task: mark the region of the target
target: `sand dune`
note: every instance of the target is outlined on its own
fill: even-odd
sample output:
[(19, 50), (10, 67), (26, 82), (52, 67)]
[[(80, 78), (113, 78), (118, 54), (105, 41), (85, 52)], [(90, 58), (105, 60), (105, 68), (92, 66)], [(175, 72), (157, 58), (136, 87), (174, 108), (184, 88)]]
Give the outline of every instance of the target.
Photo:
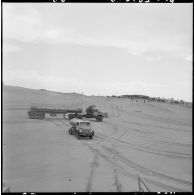
[[(137, 102), (127, 99), (122, 99), (91, 96), (86, 96), (74, 93), (70, 94), (57, 93), (40, 90), (27, 89), (18, 87), (4, 86), (3, 93), (3, 181), (10, 185), (10, 191), (15, 192), (72, 192), (76, 191), (81, 192), (118, 192), (139, 191), (138, 178), (141, 178), (141, 187), (145, 189), (143, 182), (150, 191), (192, 191), (192, 109), (183, 105), (172, 105), (163, 103)], [(95, 132), (94, 139), (90, 140), (86, 139), (77, 140), (75, 137), (68, 134), (69, 125), (69, 121), (65, 120), (60, 116), (51, 118), (48, 114), (44, 120), (38, 120), (28, 119), (27, 110), (31, 105), (38, 105), (55, 107), (74, 108), (80, 108), (84, 109), (90, 104), (94, 104), (103, 111), (108, 112), (108, 117), (102, 122), (97, 122), (91, 118), (92, 127)]]

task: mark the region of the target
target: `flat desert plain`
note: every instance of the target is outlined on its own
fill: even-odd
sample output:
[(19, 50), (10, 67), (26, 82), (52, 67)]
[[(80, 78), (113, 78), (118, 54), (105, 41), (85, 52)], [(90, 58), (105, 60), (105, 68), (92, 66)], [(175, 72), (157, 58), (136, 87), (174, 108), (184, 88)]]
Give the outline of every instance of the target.
[[(164, 103), (133, 101), (128, 99), (100, 97), (96, 96), (89, 96), (73, 93), (62, 94), (43, 90), (35, 90), (17, 87), (4, 86), (3, 91), (3, 122), (2, 136), (3, 166), (3, 182), (10, 186), (11, 192), (127, 192), (144, 190), (157, 191), (192, 191), (192, 108), (182, 105), (176, 105)], [(32, 105), (49, 106), (64, 108), (80, 108), (84, 109), (91, 104), (94, 104), (103, 111), (108, 112), (109, 117), (100, 122), (90, 119), (92, 127), (95, 133), (93, 139), (83, 139), (77, 140), (75, 136), (69, 135), (68, 130), (70, 127), (69, 121), (62, 118), (62, 116), (51, 117), (47, 114), (44, 120), (29, 119), (27, 115), (27, 110)]]

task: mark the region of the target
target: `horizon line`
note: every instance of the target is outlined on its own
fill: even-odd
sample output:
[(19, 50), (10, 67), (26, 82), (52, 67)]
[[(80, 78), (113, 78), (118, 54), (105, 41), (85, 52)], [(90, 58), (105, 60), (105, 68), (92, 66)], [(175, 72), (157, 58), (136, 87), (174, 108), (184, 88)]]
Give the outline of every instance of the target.
[(95, 94), (87, 95), (86, 94), (74, 91), (70, 92), (58, 91), (54, 91), (46, 89), (41, 88), (39, 89), (25, 87), (16, 85), (8, 85), (3, 83), (5, 82), (2, 82), (2, 86), (5, 87), (3, 86), (8, 87), (15, 87), (27, 89), (34, 90), (44, 90), (50, 92), (57, 93), (72, 94), (78, 94), (86, 96), (93, 96), (104, 97), (108, 97), (117, 96), (115, 97), (123, 96), (134, 95), (143, 96), (147, 96), (151, 98), (158, 98), (163, 99), (170, 100), (183, 101), (187, 103), (193, 103), (193, 101), (188, 101), (180, 99), (176, 98), (178, 99), (171, 98), (159, 97), (140, 94), (128, 94), (114, 95), (116, 94), (108, 95), (100, 95), (100, 92), (99, 95), (93, 95)]

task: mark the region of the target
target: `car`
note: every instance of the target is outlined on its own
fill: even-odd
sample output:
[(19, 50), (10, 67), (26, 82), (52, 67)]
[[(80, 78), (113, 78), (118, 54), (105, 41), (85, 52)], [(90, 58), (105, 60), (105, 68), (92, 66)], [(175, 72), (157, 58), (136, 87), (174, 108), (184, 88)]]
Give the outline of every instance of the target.
[(71, 128), (69, 129), (69, 133), (70, 135), (74, 135), (78, 138), (76, 139), (80, 139), (80, 137), (89, 137), (89, 139), (92, 139), (94, 135), (94, 131), (92, 130), (90, 121), (78, 119), (76, 118), (72, 119), (70, 121)]

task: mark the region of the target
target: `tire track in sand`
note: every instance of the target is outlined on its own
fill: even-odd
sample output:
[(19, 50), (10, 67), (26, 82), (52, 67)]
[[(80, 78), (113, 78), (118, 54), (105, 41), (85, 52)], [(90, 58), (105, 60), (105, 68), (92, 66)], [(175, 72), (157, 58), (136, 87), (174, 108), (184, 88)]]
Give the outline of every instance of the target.
[[(114, 140), (118, 142), (118, 143), (122, 143), (125, 144), (130, 145), (132, 149), (136, 150), (153, 154), (158, 155), (165, 156), (173, 158), (177, 158), (190, 159), (192, 158), (191, 154), (179, 152), (172, 151), (162, 150), (156, 148), (152, 148), (147, 146), (145, 146), (133, 144), (129, 142), (124, 141), (120, 139), (123, 136), (130, 130), (125, 127), (121, 128), (124, 130), (124, 134), (121, 134), (121, 136), (115, 137), (113, 137), (114, 134), (108, 137), (108, 135), (106, 138)], [(117, 132), (119, 128), (117, 126), (119, 125), (115, 124), (113, 125), (112, 123), (108, 122), (106, 123), (111, 126), (111, 127), (115, 129), (115, 132)], [(158, 140), (154, 137), (155, 138), (151, 141), (154, 143), (158, 143), (158, 141), (162, 141), (163, 140)], [(143, 136), (143, 138), (148, 138), (148, 136)], [(99, 135), (101, 134), (100, 132)], [(141, 136), (143, 135), (138, 135)], [(102, 135), (103, 137), (103, 134)]]
[[(122, 192), (122, 189), (123, 187), (119, 180), (118, 175), (117, 159), (117, 157), (115, 153), (111, 153), (114, 164), (114, 171), (113, 169), (114, 173), (114, 184), (116, 187), (116, 191), (118, 192)], [(127, 131), (123, 132), (121, 132), (123, 133), (117, 136), (119, 138), (123, 136), (126, 132)], [(116, 147), (116, 143), (115, 141), (112, 145), (113, 149), (114, 148)], [(118, 132), (118, 128), (114, 126), (115, 132)], [(102, 144), (101, 147), (103, 147)]]
[[(118, 175), (117, 160), (116, 156), (115, 155), (114, 153), (113, 155), (114, 169), (113, 168), (114, 174), (114, 184), (116, 187), (116, 191), (118, 192), (122, 192), (122, 187), (123, 189), (122, 185), (119, 180)], [(115, 147), (115, 145), (112, 146)]]
[(141, 146), (127, 142), (120, 140), (116, 139), (116, 141), (117, 141), (124, 144), (130, 145), (132, 149), (137, 150), (143, 152), (145, 152), (157, 155), (165, 156), (173, 158), (191, 159), (192, 159), (192, 158), (191, 154), (183, 153), (179, 152), (175, 152), (171, 151), (160, 150), (153, 148), (145, 146), (143, 147), (144, 146), (140, 145)]
[[(120, 141), (118, 140), (128, 132), (126, 131), (125, 130), (122, 134), (113, 136), (108, 136), (104, 137), (104, 135), (100, 133), (98, 137), (103, 140), (101, 141), (99, 146), (99, 143), (97, 149), (96, 144), (92, 145), (86, 143), (85, 145), (96, 155), (97, 155), (102, 158), (110, 164), (112, 165), (114, 172), (114, 183), (118, 192), (122, 191), (122, 185), (120, 185), (120, 183), (118, 179), (118, 172), (119, 170), (122, 174), (137, 180), (137, 174), (130, 173), (127, 169), (122, 166), (121, 166), (113, 159), (115, 158), (121, 162), (141, 173), (146, 176), (155, 176), (159, 178), (172, 181), (172, 182), (187, 185), (186, 187), (192, 186), (192, 183), (189, 181), (187, 181), (162, 174), (149, 169), (138, 164), (124, 157), (116, 150), (113, 151), (114, 148), (107, 147), (102, 145), (106, 142), (110, 143), (114, 141)], [(162, 188), (167, 189), (171, 191), (185, 191), (186, 188), (182, 189), (180, 189), (176, 187), (165, 184), (159, 181), (154, 181), (151, 179), (147, 178), (144, 179), (148, 182), (155, 184), (156, 186), (160, 186)], [(87, 186), (87, 191), (91, 190), (92, 178), (93, 180), (94, 174), (94, 166), (95, 168), (94, 164), (91, 169), (91, 174), (90, 172), (89, 180)], [(114, 132), (118, 132), (118, 125), (109, 124), (112, 128), (116, 128)], [(99, 148), (100, 145), (101, 148)]]
[[(121, 186), (118, 179), (116, 168), (121, 172), (121, 171), (124, 172), (124, 170), (123, 168), (118, 166), (117, 161), (118, 160), (122, 162), (128, 166), (145, 175), (150, 175), (158, 177), (162, 179), (170, 180), (174, 182), (190, 186), (193, 184), (189, 181), (187, 181), (162, 174), (144, 167), (122, 156), (121, 155), (117, 150), (113, 148), (116, 143), (112, 144), (113, 147), (112, 148), (102, 145), (106, 141), (110, 142), (111, 140), (116, 139), (114, 140), (118, 139), (117, 141), (119, 141), (119, 138), (120, 138), (126, 134), (126, 131), (123, 132), (123, 133), (114, 138), (112, 137), (110, 141), (110, 137), (103, 139), (103, 143), (100, 145), (103, 150), (108, 154), (106, 155), (96, 148), (89, 146), (91, 151), (95, 152), (97, 154), (105, 160), (111, 163), (114, 167), (114, 179), (116, 188), (118, 192), (121, 191)], [(149, 179), (147, 177), (147, 181), (152, 183), (156, 185), (170, 190), (170, 189), (178, 191), (184, 191), (181, 189), (179, 189), (172, 186), (170, 186), (161, 182), (157, 182)], [(134, 174), (130, 174), (130, 176), (135, 178), (136, 180), (136, 176)], [(112, 155), (112, 159), (108, 156)], [(116, 126), (114, 127), (118, 129)]]
[(160, 178), (167, 179), (165, 180), (169, 180), (179, 183), (184, 184), (190, 186), (192, 186), (192, 183), (189, 181), (187, 181), (180, 179), (169, 176), (163, 174), (152, 170), (144, 167), (124, 157), (117, 151), (112, 148), (106, 147), (107, 146), (102, 146), (106, 152), (107, 151), (109, 153), (114, 153), (120, 161), (124, 162), (127, 165), (132, 168), (133, 168), (142, 173), (145, 175), (151, 175), (156, 176)]
[(91, 190), (94, 177), (95, 173), (96, 170), (99, 165), (98, 156), (98, 154), (95, 154), (93, 160), (93, 162), (91, 164), (91, 168), (88, 180), (86, 187), (86, 192), (90, 192)]
[(122, 185), (119, 181), (118, 176), (117, 168), (114, 168), (114, 182), (116, 183), (114, 183), (116, 187), (117, 192), (122, 192)]
[[(95, 154), (96, 154), (107, 162), (112, 166), (115, 167), (116, 165), (119, 172), (128, 177), (137, 181), (137, 174), (134, 174), (130, 172), (128, 171), (130, 170), (126, 169), (120, 165), (119, 164), (115, 164), (113, 161), (113, 159), (108, 156), (110, 155), (106, 155), (103, 153), (98, 149), (86, 144), (91, 151)], [(161, 183), (163, 182), (154, 181), (150, 179), (146, 178), (148, 179), (142, 177), (144, 180), (150, 183), (154, 183), (153, 184), (169, 191), (173, 191), (182, 192), (188, 191), (190, 190), (185, 190), (180, 188), (171, 186), (167, 184)]]

